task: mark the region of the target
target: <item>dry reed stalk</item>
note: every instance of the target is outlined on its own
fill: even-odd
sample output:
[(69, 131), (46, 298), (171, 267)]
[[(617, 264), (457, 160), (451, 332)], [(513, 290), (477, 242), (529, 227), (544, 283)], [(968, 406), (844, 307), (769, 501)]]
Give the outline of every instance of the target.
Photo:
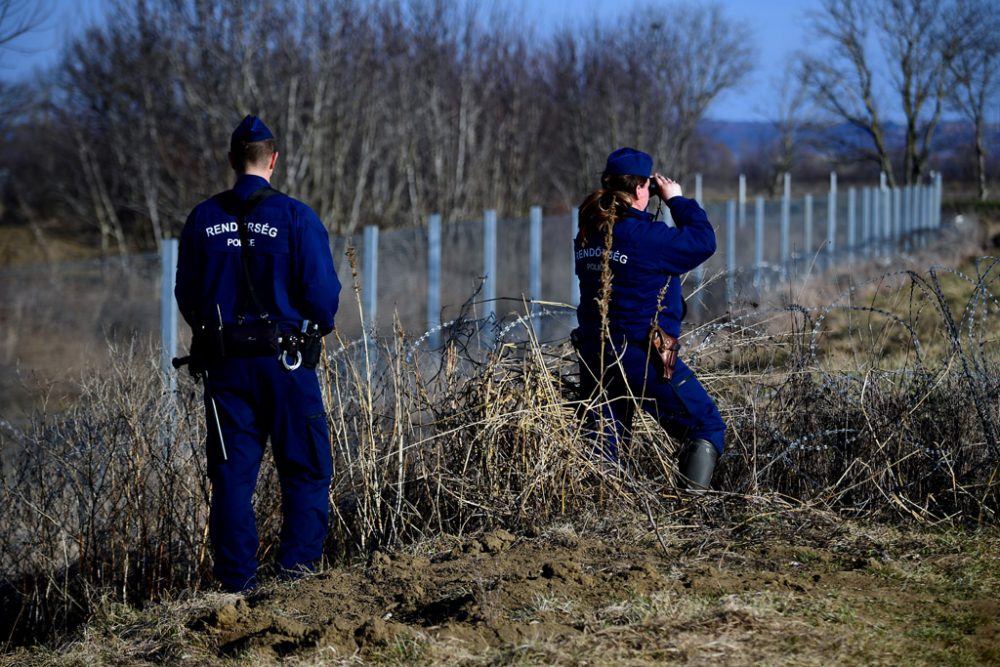
[[(989, 331), (997, 312), (992, 269), (962, 283), (974, 296), (948, 326), (941, 301), (948, 298), (941, 276), (903, 276), (891, 294), (882, 280), (877, 298), (854, 289), (840, 306), (764, 308), (703, 325), (685, 335), (700, 377), (715, 397), (730, 427), (727, 453), (720, 461), (717, 478), (720, 497), (749, 499), (776, 494), (817, 507), (891, 521), (993, 523), (1000, 498), (997, 463), (987, 435), (998, 411), (998, 359)], [(398, 324), (389, 338), (347, 343), (325, 356), (321, 372), (336, 458), (329, 556), (364, 555), (433, 534), (474, 532), (491, 527), (537, 525), (590, 510), (643, 509), (659, 541), (665, 535), (657, 517), (673, 507), (673, 445), (656, 423), (639, 412), (621, 472), (608, 474), (591, 455), (593, 446), (576, 417), (579, 406), (599, 409), (602, 397), (576, 397), (570, 383), (577, 370), (570, 346), (544, 347), (525, 325), (526, 341), (482, 345), (482, 323), (459, 320), (449, 329), (443, 355), (415, 350)], [(150, 350), (122, 350), (115, 373), (83, 382), (85, 401), (62, 414), (41, 414), (21, 433), (2, 432), (4, 446), (18, 449), (18, 460), (4, 467), (0, 495), (6, 513), (0, 527), (0, 602), (15, 612), (2, 630), (20, 635), (73, 626), (103, 596), (130, 603), (203, 586), (209, 581), (206, 542), (208, 496), (203, 447), (205, 428), (197, 389), (184, 377), (175, 401), (166, 401)], [(258, 501), (263, 555), (277, 544), (278, 516), (273, 463), (266, 459)], [(689, 511), (713, 513), (723, 506), (713, 497)], [(896, 357), (884, 356), (889, 343), (905, 347)], [(844, 358), (839, 346), (861, 348)], [(948, 346), (927, 345), (942, 335)]]

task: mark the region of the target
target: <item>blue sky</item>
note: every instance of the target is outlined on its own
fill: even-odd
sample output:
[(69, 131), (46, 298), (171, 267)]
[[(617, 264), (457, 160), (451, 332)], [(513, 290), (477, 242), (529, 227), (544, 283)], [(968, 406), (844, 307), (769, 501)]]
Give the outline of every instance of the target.
[[(819, 0), (717, 0), (728, 17), (749, 28), (759, 59), (759, 69), (745, 81), (739, 90), (727, 94), (716, 102), (709, 114), (715, 118), (729, 120), (759, 120), (772, 116), (773, 81), (779, 76), (792, 53), (806, 45), (807, 31), (805, 27), (807, 11), (819, 8)], [(9, 80), (30, 77), (35, 68), (53, 64), (67, 38), (100, 21), (110, 3), (105, 0), (42, 0), (52, 8), (51, 16), (44, 26), (14, 43), (0, 53), (0, 78)], [(523, 15), (531, 18), (540, 33), (565, 25), (572, 25), (588, 20), (596, 14), (607, 13), (609, 17), (640, 16), (643, 10), (651, 6), (683, 7), (681, 3), (659, 0), (621, 0), (617, 2), (606, 0), (509, 0), (513, 6), (524, 5)]]
[[(807, 12), (820, 9), (820, 0), (714, 0), (723, 10), (725, 16), (748, 28), (751, 34), (752, 44), (757, 50), (758, 68), (743, 84), (739, 90), (726, 94), (716, 102), (710, 112), (711, 117), (726, 120), (761, 120), (773, 117), (774, 80), (780, 76), (794, 51), (805, 48), (807, 41)], [(651, 6), (682, 7), (687, 3), (664, 0), (620, 0), (616, 2), (604, 0), (522, 0), (540, 23), (554, 26), (567, 23), (571, 25), (580, 17), (587, 19), (596, 14), (607, 13), (611, 16), (641, 16), (643, 10)]]

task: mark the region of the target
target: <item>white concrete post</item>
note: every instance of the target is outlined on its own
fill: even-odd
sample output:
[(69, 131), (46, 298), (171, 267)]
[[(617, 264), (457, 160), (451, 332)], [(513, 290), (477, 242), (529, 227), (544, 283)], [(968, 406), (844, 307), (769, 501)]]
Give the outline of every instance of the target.
[(746, 221), (746, 202), (747, 198), (746, 177), (743, 173), (739, 175), (738, 206), (738, 226), (741, 230), (745, 227)]
[(847, 206), (847, 244), (849, 249), (853, 251), (857, 242), (856, 235), (856, 225), (857, 221), (856, 214), (856, 206), (857, 202), (856, 189), (852, 187), (848, 189)]
[(726, 266), (727, 270), (726, 281), (726, 295), (727, 303), (732, 303), (735, 295), (736, 253), (736, 202), (732, 200), (728, 200), (727, 205), (726, 240)]
[(789, 242), (790, 220), (791, 190), (791, 175), (788, 173), (784, 173), (784, 184), (780, 224), (780, 254), (781, 269), (783, 272), (789, 258), (790, 252)]
[(161, 297), (160, 312), (161, 334), (161, 370), (167, 379), (168, 389), (171, 393), (176, 390), (176, 373), (172, 366), (172, 359), (177, 356), (178, 311), (174, 294), (179, 246), (178, 239), (164, 239), (161, 243)]
[(492, 318), (495, 314), (497, 271), (497, 218), (495, 210), (489, 209), (484, 212), (483, 229), (483, 276), (484, 280), (483, 295), (484, 305), (483, 318)]
[(836, 237), (837, 207), (837, 173), (832, 171), (830, 174), (830, 181), (827, 212), (827, 238), (828, 252), (832, 253), (835, 251)]
[(431, 214), (428, 219), (428, 267), (427, 290), (427, 329), (430, 333), (429, 338), (429, 344), (431, 348), (437, 348), (440, 343), (440, 333), (438, 329), (441, 323), (441, 214)]
[(813, 253), (813, 198), (811, 194), (804, 195), (804, 243), (803, 254), (807, 256)]
[(754, 287), (762, 287), (764, 262), (763, 254), (764, 246), (765, 222), (765, 205), (763, 196), (757, 196), (755, 200), (755, 219), (754, 242)]
[(536, 302), (541, 300), (542, 242), (542, 225), (543, 221), (542, 208), (538, 206), (532, 206), (529, 213), (529, 298), (532, 302), (531, 311), (533, 318), (533, 326), (538, 334), (538, 327), (537, 314), (539, 307)]
[(378, 250), (379, 228), (374, 225), (365, 225), (363, 235), (364, 247), (362, 273), (362, 293), (364, 308), (364, 327), (366, 332), (374, 330), (377, 320), (378, 256)]

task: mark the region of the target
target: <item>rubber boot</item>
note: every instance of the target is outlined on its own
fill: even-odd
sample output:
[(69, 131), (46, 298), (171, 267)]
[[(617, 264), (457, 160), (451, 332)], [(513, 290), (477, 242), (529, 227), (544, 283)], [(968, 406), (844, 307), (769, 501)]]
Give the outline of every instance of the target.
[(700, 495), (709, 489), (715, 466), (719, 455), (714, 445), (705, 439), (697, 439), (687, 443), (680, 455), (679, 462), (679, 470), (681, 477), (680, 484), (692, 494)]

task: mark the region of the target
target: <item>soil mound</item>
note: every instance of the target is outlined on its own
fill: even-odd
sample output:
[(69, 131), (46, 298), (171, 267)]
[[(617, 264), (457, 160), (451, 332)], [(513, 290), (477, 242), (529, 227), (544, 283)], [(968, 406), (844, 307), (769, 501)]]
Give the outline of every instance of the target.
[[(223, 664), (235, 658), (264, 662), (292, 660), (329, 664), (360, 659), (373, 662), (445, 664), (518, 661), (577, 664), (684, 662), (734, 664), (775, 661), (798, 655), (802, 665), (826, 655), (843, 661), (903, 660), (918, 635), (929, 659), (958, 651), (977, 661), (1000, 658), (996, 536), (943, 553), (937, 536), (906, 536), (893, 530), (860, 528), (818, 511), (777, 517), (763, 514), (721, 528), (688, 519), (657, 527), (658, 536), (640, 521), (587, 533), (566, 525), (519, 537), (502, 529), (467, 539), (443, 538), (408, 553), (375, 553), (367, 564), (330, 570), (295, 582), (270, 585), (248, 596), (210, 596), (210, 603), (191, 615), (187, 625)], [(995, 573), (973, 582), (969, 572), (985, 573), (987, 564)]]

